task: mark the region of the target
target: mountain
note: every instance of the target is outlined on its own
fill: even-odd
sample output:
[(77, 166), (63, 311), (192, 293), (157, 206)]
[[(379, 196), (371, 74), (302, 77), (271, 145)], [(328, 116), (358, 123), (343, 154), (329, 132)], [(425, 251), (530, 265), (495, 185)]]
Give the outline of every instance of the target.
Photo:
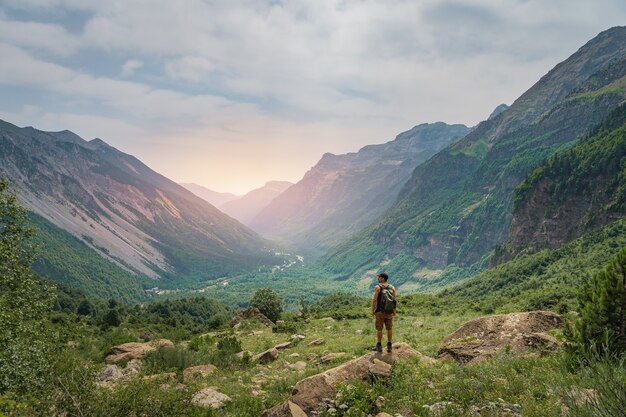
[(253, 190), (242, 196), (218, 206), (220, 210), (243, 223), (250, 226), (252, 219), (274, 199), (294, 184), (293, 183), (284, 181), (269, 181), (262, 187)]
[(193, 183), (180, 183), (180, 185), (187, 189), (199, 197), (210, 203), (212, 206), (218, 207), (223, 204), (241, 197), (237, 195), (230, 193), (223, 193), (214, 191), (207, 188), (203, 186)]
[(622, 104), (600, 125), (586, 138), (570, 150), (552, 157), (534, 169), (518, 188), (511, 229), (506, 247), (499, 248), (494, 264), (516, 256), (522, 251), (533, 252), (545, 248), (555, 248), (563, 244), (616, 220), (626, 217), (626, 161), (626, 104)]
[(471, 130), (463, 125), (449, 125), (440, 122), (431, 124), (421, 124), (399, 135), (393, 140), (384, 144), (366, 146), (357, 152), (341, 155), (325, 154), (317, 164), (306, 173), (303, 179), (278, 196), (254, 218), (250, 224), (252, 228), (260, 233), (292, 242), (302, 250), (318, 253), (336, 244), (369, 224), (394, 203), (400, 190), (415, 167), (446, 146), (466, 135)]
[[(121, 152), (98, 139), (87, 142), (71, 132), (44, 132), (31, 127), (21, 128), (0, 120), (0, 174), (9, 178), (16, 187), (22, 204), (34, 214), (52, 239), (60, 239), (56, 229), (66, 231), (74, 240), (67, 238), (48, 243), (53, 247), (63, 247), (69, 257), (82, 256), (70, 248), (78, 246), (98, 254), (119, 271), (142, 278), (160, 279), (159, 285), (178, 286), (256, 269), (262, 263), (274, 263), (269, 243), (249, 229), (184, 188), (152, 170), (134, 157)], [(57, 251), (41, 251), (43, 271), (50, 274), (49, 278), (60, 281), (71, 281), (71, 270), (62, 266), (69, 260), (59, 258)], [(108, 273), (96, 271), (89, 279), (101, 281), (102, 286), (110, 285)], [(83, 289), (90, 287), (82, 279)]]
[(626, 99), (625, 77), (626, 27), (615, 27), (600, 34), (554, 68), (505, 110), (496, 116), (481, 123), (463, 139), (445, 149), (417, 168), (400, 193), (398, 200), (379, 220), (353, 237), (329, 251), (322, 260), (324, 268), (346, 279), (367, 279), (382, 267), (404, 285), (404, 290), (430, 290), (447, 285), (483, 270), (487, 266), (494, 248), (508, 239), (516, 188), (533, 168), (548, 157), (572, 147)]

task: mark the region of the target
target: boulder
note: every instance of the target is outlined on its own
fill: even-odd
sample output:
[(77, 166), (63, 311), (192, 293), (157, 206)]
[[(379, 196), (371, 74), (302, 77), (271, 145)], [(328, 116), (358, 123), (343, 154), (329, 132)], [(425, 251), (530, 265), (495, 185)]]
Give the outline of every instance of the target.
[(126, 379), (122, 369), (117, 365), (106, 365), (104, 369), (96, 377), (96, 381), (100, 382), (109, 383), (114, 383), (122, 379)]
[(153, 351), (159, 348), (173, 348), (174, 344), (170, 340), (164, 339), (157, 340), (145, 343), (131, 342), (112, 347), (109, 352), (105, 360), (111, 362), (129, 361), (135, 359), (143, 359), (149, 351)]
[(303, 411), (301, 407), (300, 407), (296, 404), (290, 401), (288, 401), (289, 416), (292, 417), (307, 417), (307, 414)]
[(216, 409), (220, 409), (224, 407), (227, 403), (232, 401), (232, 399), (226, 395), (218, 391), (214, 387), (210, 387), (202, 390), (196, 393), (192, 398), (191, 402), (197, 406), (206, 407), (210, 407)]
[(489, 316), (480, 318), (467, 322), (452, 334), (444, 338), (443, 344), (438, 353), (439, 358), (452, 359), (461, 363), (467, 363), (495, 356), (503, 350), (508, 349), (513, 352), (521, 352), (533, 348), (539, 348), (553, 350), (558, 347), (558, 342), (552, 337), (544, 333), (549, 330), (561, 328), (565, 325), (565, 318), (555, 313), (544, 311), (528, 312)]
[(205, 365), (200, 365), (192, 367), (187, 368), (183, 370), (183, 381), (186, 383), (194, 379), (199, 378), (203, 378), (210, 375), (214, 373), (218, 369), (214, 365), (209, 364)]
[(279, 358), (279, 353), (277, 349), (276, 348), (272, 348), (256, 355), (252, 358), (253, 361), (257, 361), (263, 364), (265, 364), (274, 361)]
[(373, 359), (372, 363), (369, 366), (368, 371), (372, 377), (376, 379), (379, 378), (389, 378), (391, 375), (391, 371), (392, 367), (388, 363), (378, 359)]
[(306, 362), (300, 361), (288, 365), (291, 369), (296, 371), (301, 372), (305, 370), (307, 366)]
[(340, 358), (346, 355), (346, 353), (344, 352), (340, 352), (336, 353), (330, 353), (321, 357), (319, 361), (323, 364), (326, 364), (331, 362), (336, 359)]
[(261, 313), (258, 308), (249, 308), (242, 311), (232, 318), (230, 325), (233, 328), (238, 326), (242, 320), (250, 320), (254, 319), (259, 321), (268, 327), (272, 327), (274, 324), (271, 320)]
[(392, 353), (380, 353), (372, 352), (316, 375), (304, 379), (298, 382), (294, 387), (291, 395), (287, 401), (265, 411), (262, 417), (288, 417), (292, 415), (289, 406), (289, 402), (298, 405), (307, 415), (317, 410), (325, 398), (334, 398), (339, 385), (351, 380), (366, 380), (370, 378), (369, 370), (375, 359), (389, 363), (398, 360), (404, 360), (414, 357), (419, 357), (423, 363), (430, 364), (435, 360), (424, 356), (405, 343), (396, 343)]

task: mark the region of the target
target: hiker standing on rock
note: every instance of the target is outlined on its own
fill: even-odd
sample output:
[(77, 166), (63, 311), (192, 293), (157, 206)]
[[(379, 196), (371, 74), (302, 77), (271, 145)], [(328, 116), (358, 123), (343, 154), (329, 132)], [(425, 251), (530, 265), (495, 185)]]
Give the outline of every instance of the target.
[(372, 314), (375, 319), (375, 327), (377, 331), (377, 345), (371, 350), (379, 352), (382, 352), (382, 345), (383, 325), (387, 330), (387, 352), (392, 352), (392, 335), (393, 319), (396, 314), (396, 289), (391, 285), (387, 283), (389, 276), (385, 273), (378, 274), (378, 283), (375, 287), (374, 295), (372, 303)]

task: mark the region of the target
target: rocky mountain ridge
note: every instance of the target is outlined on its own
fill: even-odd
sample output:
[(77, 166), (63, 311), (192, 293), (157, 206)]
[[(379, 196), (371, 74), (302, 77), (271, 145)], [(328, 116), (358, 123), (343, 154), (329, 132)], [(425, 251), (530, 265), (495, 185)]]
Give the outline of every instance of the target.
[(270, 244), (252, 231), (187, 190), (152, 170), (137, 159), (117, 150), (98, 138), (88, 142), (69, 131), (45, 132), (29, 127), (21, 128), (6, 122), (0, 122), (0, 173), (10, 179), (17, 188), (20, 199), (26, 208), (71, 234), (110, 262), (132, 273), (156, 279), (164, 277), (176, 281), (207, 279), (256, 268), (263, 261), (272, 262)]
[(341, 155), (325, 154), (318, 163), (307, 172), (301, 180), (272, 201), (250, 224), (253, 228), (263, 234), (292, 242), (302, 249), (317, 253), (326, 249), (366, 226), (394, 203), (401, 188), (415, 167), (444, 147), (466, 135), (471, 130), (463, 125), (449, 125), (439, 122), (430, 124), (422, 124), (398, 135), (394, 140), (384, 144), (367, 146), (354, 153)]

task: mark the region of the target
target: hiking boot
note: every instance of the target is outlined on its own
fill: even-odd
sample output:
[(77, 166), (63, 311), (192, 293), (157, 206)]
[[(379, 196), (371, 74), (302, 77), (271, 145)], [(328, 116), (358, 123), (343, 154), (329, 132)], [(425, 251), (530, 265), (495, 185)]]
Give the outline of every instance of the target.
[(377, 343), (375, 347), (370, 350), (377, 352), (382, 353), (382, 345), (381, 343)]
[(390, 342), (388, 343), (387, 344), (387, 351), (388, 353), (392, 352), (392, 343)]

